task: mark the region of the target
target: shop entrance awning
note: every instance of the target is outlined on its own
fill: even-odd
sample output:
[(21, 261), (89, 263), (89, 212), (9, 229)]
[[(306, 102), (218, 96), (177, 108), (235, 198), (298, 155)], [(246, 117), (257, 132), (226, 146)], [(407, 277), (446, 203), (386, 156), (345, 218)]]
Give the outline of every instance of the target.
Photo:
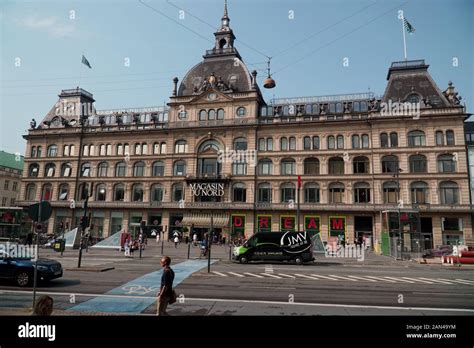
[[(193, 225), (193, 223), (195, 227), (210, 227), (211, 223), (211, 213), (188, 213), (183, 216), (182, 224), (188, 226)], [(228, 213), (213, 213), (213, 227), (228, 227), (230, 218)]]

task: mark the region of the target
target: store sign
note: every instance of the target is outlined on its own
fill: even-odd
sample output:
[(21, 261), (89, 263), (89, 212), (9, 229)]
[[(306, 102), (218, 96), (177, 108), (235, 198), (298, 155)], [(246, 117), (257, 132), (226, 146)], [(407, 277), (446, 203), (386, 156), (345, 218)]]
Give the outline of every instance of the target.
[(283, 215), (281, 216), (280, 217), (280, 227), (281, 231), (295, 231), (296, 227), (296, 218), (295, 216)]
[(193, 196), (197, 196), (201, 197), (205, 196), (212, 197), (222, 197), (224, 194), (224, 184), (220, 183), (191, 183), (193, 184), (189, 184)]
[(271, 232), (271, 215), (259, 215), (258, 214), (257, 219), (258, 232)]
[(245, 233), (245, 223), (246, 219), (245, 215), (232, 215), (231, 222), (232, 220), (232, 235), (244, 235)]
[(346, 217), (344, 216), (336, 216), (334, 217), (329, 217), (330, 238), (331, 237), (339, 237), (345, 240), (346, 222)]
[(309, 232), (311, 235), (316, 234), (320, 232), (320, 218), (321, 217), (317, 216), (305, 215), (304, 220), (305, 231)]

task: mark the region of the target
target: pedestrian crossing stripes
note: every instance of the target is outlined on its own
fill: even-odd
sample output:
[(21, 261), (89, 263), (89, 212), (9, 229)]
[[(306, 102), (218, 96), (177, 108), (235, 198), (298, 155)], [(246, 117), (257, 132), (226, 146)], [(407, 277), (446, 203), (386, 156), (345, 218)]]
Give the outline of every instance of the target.
[(432, 278), (422, 277), (405, 277), (381, 276), (376, 276), (364, 275), (360, 276), (350, 275), (339, 275), (331, 274), (327, 275), (317, 274), (307, 274), (297, 273), (291, 274), (279, 273), (271, 274), (273, 273), (232, 272), (224, 272), (212, 271), (211, 273), (220, 277), (227, 277), (231, 276), (241, 278), (277, 279), (286, 280), (300, 280), (323, 281), (333, 281), (368, 282), (373, 283), (377, 282), (384, 283), (427, 284), (434, 285), (469, 285), (474, 286), (474, 280), (458, 279)]

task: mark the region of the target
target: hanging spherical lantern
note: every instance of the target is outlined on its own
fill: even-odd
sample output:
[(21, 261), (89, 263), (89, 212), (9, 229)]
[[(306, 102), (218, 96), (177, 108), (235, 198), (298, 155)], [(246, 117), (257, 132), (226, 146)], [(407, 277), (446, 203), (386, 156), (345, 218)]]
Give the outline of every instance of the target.
[(271, 89), (276, 87), (276, 83), (274, 79), (271, 77), (270, 68), (270, 59), (272, 58), (269, 58), (267, 64), (267, 71), (268, 75), (263, 84), (264, 88)]

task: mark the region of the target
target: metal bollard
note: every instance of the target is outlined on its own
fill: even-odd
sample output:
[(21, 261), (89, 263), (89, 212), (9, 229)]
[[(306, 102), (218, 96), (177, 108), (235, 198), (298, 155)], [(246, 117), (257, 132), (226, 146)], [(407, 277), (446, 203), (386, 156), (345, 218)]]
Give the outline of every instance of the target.
[(189, 242), (188, 244), (188, 248), (187, 257), (189, 260), (190, 256), (190, 248), (191, 244)]

